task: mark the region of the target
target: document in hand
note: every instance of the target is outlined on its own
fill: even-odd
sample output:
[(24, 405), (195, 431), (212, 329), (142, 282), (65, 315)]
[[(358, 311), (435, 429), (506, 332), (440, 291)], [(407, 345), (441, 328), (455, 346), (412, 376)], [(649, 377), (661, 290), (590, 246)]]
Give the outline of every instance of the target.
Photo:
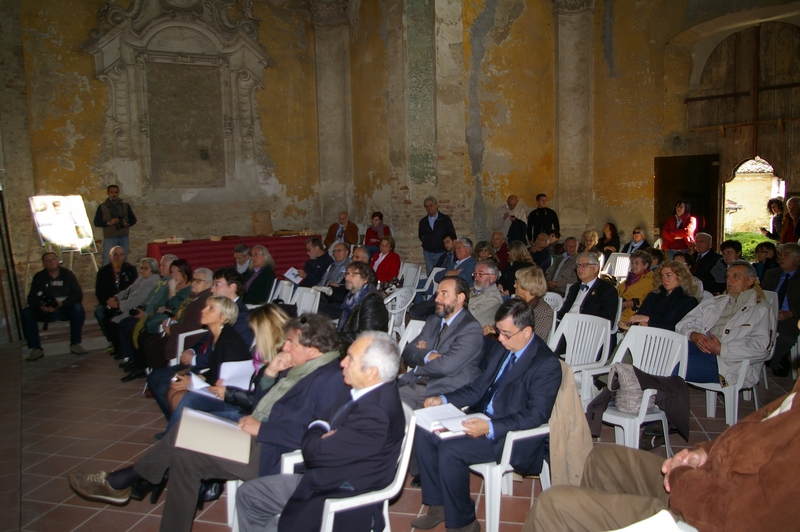
[(465, 434), (462, 424), (465, 420), (473, 418), (483, 419), (489, 421), (489, 417), (481, 413), (466, 414), (450, 403), (437, 406), (419, 409), (414, 411), (416, 418), (416, 424), (423, 429), (433, 433), (444, 439), (456, 436), (461, 436)]
[[(237, 361), (225, 362), (220, 365), (219, 378), (224, 381), (224, 386), (231, 386), (245, 390), (249, 389), (250, 383), (254, 368), (252, 360)], [(217, 396), (207, 390), (211, 384), (191, 372), (191, 382), (188, 389), (193, 392), (201, 393), (210, 397), (220, 400)]]
[(292, 267), (284, 273), (284, 277), (289, 280), (296, 284), (300, 284), (303, 280), (303, 278), (299, 276), (299, 273), (297, 269)]
[(189, 408), (183, 408), (175, 443), (175, 447), (189, 450), (242, 463), (249, 463), (251, 436), (246, 432), (240, 429), (236, 422), (225, 419)]

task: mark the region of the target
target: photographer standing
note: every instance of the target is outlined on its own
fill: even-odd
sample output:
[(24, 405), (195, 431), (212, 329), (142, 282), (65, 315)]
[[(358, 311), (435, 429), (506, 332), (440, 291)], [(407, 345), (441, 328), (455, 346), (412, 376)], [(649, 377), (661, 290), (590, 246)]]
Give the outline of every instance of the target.
[(104, 266), (110, 262), (109, 251), (115, 246), (121, 246), (125, 253), (125, 257), (129, 256), (129, 228), (136, 224), (137, 220), (129, 204), (119, 198), (119, 186), (111, 184), (107, 189), (108, 199), (98, 206), (94, 220), (95, 226), (103, 229), (104, 240), (103, 244)]
[(86, 350), (81, 346), (81, 335), (85, 317), (85, 313), (82, 303), (83, 295), (82, 290), (75, 276), (70, 270), (60, 267), (58, 256), (52, 252), (47, 252), (42, 255), (44, 269), (34, 275), (27, 299), (29, 306), (22, 310), (22, 320), (27, 344), (31, 351), (26, 360), (34, 361), (43, 357), (38, 327), (38, 322), (70, 321), (70, 352), (77, 355), (85, 354)]

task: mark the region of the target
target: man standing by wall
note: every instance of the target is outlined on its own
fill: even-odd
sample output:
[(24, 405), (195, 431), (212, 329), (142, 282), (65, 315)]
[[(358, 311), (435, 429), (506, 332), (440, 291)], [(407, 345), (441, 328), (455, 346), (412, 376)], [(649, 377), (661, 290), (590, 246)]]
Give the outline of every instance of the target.
[(539, 234), (542, 233), (549, 235), (560, 232), (560, 225), (556, 212), (546, 206), (548, 201), (546, 194), (538, 194), (536, 198), (537, 208), (531, 211), (528, 216), (527, 235), (530, 242)]
[(424, 206), (428, 214), (419, 221), (418, 236), (422, 244), (424, 258), (426, 265), (426, 272), (429, 274), (439, 258), (446, 251), (442, 241), (445, 234), (450, 233), (455, 234), (455, 230), (450, 217), (438, 211), (438, 202), (436, 198), (429, 196), (424, 201)]
[(110, 184), (107, 189), (108, 199), (98, 206), (94, 220), (94, 225), (103, 229), (103, 245), (104, 265), (110, 263), (109, 252), (115, 246), (121, 246), (125, 253), (125, 257), (129, 255), (129, 228), (136, 224), (137, 220), (129, 204), (119, 197), (119, 186)]

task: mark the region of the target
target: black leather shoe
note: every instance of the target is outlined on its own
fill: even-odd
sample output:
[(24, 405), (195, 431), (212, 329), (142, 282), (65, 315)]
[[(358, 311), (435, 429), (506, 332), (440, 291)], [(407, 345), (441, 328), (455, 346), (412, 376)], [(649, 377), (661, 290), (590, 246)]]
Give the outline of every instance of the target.
[(421, 486), (421, 479), (420, 475), (414, 475), (411, 482), (409, 487), (416, 488), (420, 488)]
[(127, 361), (119, 363), (118, 366), (118, 367), (123, 369), (128, 368), (132, 368), (133, 364), (131, 362)]
[(198, 499), (197, 509), (202, 512), (205, 503), (214, 501), (219, 499), (224, 491), (225, 481), (219, 480), (203, 480), (201, 483)]
[(144, 370), (135, 370), (120, 379), (123, 382), (129, 382), (137, 379), (144, 378), (147, 376)]

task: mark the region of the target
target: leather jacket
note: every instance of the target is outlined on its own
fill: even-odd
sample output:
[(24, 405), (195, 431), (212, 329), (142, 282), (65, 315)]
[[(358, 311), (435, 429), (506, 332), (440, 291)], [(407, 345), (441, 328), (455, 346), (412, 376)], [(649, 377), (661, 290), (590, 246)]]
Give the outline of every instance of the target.
[(385, 332), (388, 330), (389, 316), (381, 295), (377, 292), (373, 290), (365, 296), (364, 300), (351, 312), (341, 330), (339, 331), (340, 353), (344, 354), (349, 346), (361, 332), (372, 330)]

